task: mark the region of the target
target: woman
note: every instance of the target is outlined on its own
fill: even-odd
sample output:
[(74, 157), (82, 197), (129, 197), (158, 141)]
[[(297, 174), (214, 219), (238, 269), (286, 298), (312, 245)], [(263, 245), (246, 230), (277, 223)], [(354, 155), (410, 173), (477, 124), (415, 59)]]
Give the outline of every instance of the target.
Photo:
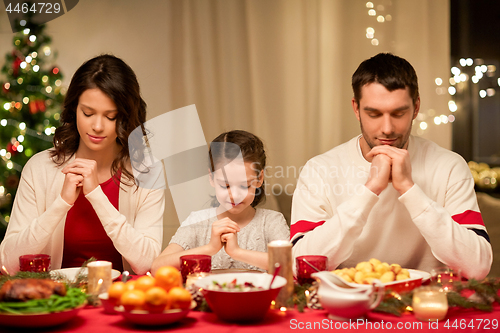
[[(54, 148), (35, 154), (24, 167), (5, 238), (0, 247), (0, 262), (11, 275), (19, 270), (19, 255), (45, 253), (51, 255), (51, 269), (80, 266), (84, 261), (93, 256), (100, 260), (110, 260), (116, 270), (131, 269), (138, 274), (144, 274), (149, 270), (153, 260), (161, 253), (162, 221), (164, 206), (164, 191), (145, 189), (135, 184), (131, 168), (128, 137), (133, 130), (140, 126), (144, 132), (143, 124), (146, 119), (146, 104), (141, 97), (138, 82), (132, 69), (119, 58), (109, 55), (101, 55), (86, 62), (75, 72), (68, 89), (61, 118), (62, 125), (55, 131)], [(154, 178), (159, 182), (164, 181), (161, 174)]]

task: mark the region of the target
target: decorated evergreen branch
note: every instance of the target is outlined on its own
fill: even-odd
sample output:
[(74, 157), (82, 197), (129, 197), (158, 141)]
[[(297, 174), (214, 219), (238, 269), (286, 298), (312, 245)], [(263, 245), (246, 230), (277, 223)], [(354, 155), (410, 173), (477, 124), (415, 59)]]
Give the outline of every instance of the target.
[(12, 35), (12, 49), (5, 56), (5, 61), (0, 64), (1, 69), (0, 80), (0, 241), (3, 239), (7, 224), (10, 218), (13, 202), (19, 182), (21, 170), (29, 158), (36, 153), (52, 147), (53, 134), (59, 123), (59, 117), (62, 107), (65, 89), (62, 85), (62, 74), (60, 70), (54, 63), (56, 54), (50, 47), (51, 37), (45, 33), (45, 24), (35, 24), (28, 19), (16, 23), (22, 27), (22, 31)]

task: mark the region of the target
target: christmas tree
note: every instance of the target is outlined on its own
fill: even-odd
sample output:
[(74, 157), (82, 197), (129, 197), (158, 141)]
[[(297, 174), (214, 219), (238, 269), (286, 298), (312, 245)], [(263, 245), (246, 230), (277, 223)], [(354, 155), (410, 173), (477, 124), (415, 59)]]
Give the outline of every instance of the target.
[(3, 239), (23, 166), (32, 155), (45, 149), (52, 147), (52, 140), (62, 107), (64, 91), (61, 80), (62, 75), (58, 67), (53, 65), (56, 56), (50, 47), (51, 38), (44, 33), (45, 25), (32, 23), (29, 18), (16, 22), (25, 29), (13, 35), (13, 50), (6, 55), (4, 64), (1, 71), (0, 87), (0, 241)]

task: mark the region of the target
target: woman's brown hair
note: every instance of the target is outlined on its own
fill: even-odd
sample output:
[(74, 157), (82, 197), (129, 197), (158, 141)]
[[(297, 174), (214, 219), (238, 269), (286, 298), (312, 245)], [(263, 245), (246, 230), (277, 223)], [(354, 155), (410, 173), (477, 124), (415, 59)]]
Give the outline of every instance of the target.
[[(212, 174), (220, 164), (235, 159), (241, 151), (244, 162), (252, 163), (252, 168), (256, 171), (257, 175), (260, 175), (261, 171), (265, 170), (266, 164), (266, 156), (263, 143), (258, 137), (251, 133), (241, 130), (234, 130), (221, 134), (212, 141), (212, 143), (223, 143), (221, 144), (211, 144), (209, 152), (210, 164), (210, 169)], [(254, 207), (260, 203), (265, 201), (266, 198), (264, 181), (261, 186), (256, 189), (256, 194), (251, 206)]]
[(144, 124), (146, 120), (146, 103), (141, 97), (139, 85), (135, 74), (131, 68), (122, 60), (112, 55), (104, 54), (89, 60), (79, 67), (73, 76), (65, 97), (63, 109), (60, 119), (61, 125), (56, 129), (53, 142), (55, 146), (50, 155), (57, 165), (62, 165), (75, 154), (79, 146), (80, 138), (76, 122), (76, 112), (81, 94), (88, 89), (99, 89), (111, 99), (116, 105), (118, 112), (116, 119), (116, 141), (121, 149), (111, 165), (111, 173), (115, 174), (119, 169), (126, 180), (121, 183), (133, 183), (134, 177), (127, 166), (130, 160), (128, 139), (131, 132), (140, 125), (144, 133)]

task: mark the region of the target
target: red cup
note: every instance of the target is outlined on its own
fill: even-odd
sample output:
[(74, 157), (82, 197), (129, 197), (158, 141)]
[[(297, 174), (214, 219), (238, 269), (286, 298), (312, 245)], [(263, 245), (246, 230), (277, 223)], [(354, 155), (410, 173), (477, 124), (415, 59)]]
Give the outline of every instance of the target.
[(30, 254), (28, 255), (23, 255), (19, 257), (20, 271), (35, 272), (50, 272), (50, 263), (51, 259), (50, 255), (44, 254)]
[(211, 272), (211, 256), (207, 255), (185, 255), (180, 257), (180, 262), (181, 274), (183, 279), (183, 283), (185, 283), (188, 275), (193, 273), (206, 272)]
[[(306, 284), (304, 283), (312, 284), (315, 280), (311, 276), (312, 273), (319, 271), (325, 271), (327, 266), (327, 262), (328, 258), (326, 256), (318, 255), (305, 255), (296, 257), (297, 279), (299, 284)], [(313, 265), (316, 269), (310, 266)]]

